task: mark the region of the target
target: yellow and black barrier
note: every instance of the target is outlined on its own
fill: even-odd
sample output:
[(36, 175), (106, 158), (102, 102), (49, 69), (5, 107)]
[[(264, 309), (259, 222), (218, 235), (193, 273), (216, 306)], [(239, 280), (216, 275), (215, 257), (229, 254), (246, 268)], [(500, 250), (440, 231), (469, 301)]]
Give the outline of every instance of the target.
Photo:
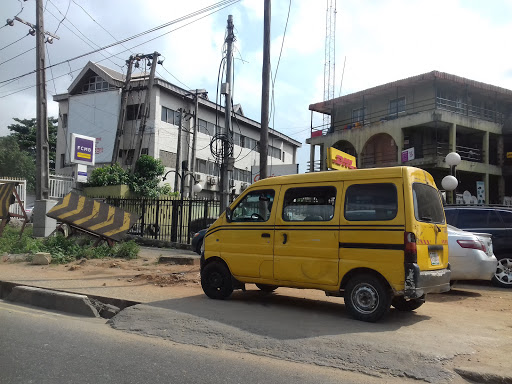
[[(20, 183), (16, 182), (7, 182), (0, 185), (0, 236), (1, 236), (6, 225), (9, 221), (11, 217), (23, 219), (23, 223), (21, 228), (20, 235), (21, 236), (28, 220), (23, 204), (16, 190), (16, 186)], [(20, 214), (9, 212), (9, 206), (17, 202), (20, 208), (21, 208), (22, 214)]]
[(16, 185), (15, 183), (6, 183), (0, 185), (0, 219), (6, 219), (10, 217), (9, 209), (10, 205), (14, 203), (14, 193)]
[(127, 212), (119, 208), (111, 206), (105, 203), (71, 192), (59, 201), (47, 214), (47, 216), (69, 225), (96, 235), (103, 238), (120, 241), (125, 233), (137, 222), (139, 216), (135, 214)]

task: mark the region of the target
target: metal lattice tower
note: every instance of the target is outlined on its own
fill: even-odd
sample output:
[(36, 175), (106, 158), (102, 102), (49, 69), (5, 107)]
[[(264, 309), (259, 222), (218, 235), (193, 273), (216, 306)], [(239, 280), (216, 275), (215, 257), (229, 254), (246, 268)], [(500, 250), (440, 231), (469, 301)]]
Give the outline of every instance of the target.
[[(324, 76), (324, 101), (326, 101), (334, 99), (335, 81), (335, 41), (336, 19), (336, 0), (326, 0), (327, 5), (326, 14), (326, 26), (325, 49)], [(323, 129), (327, 130), (330, 128), (331, 116), (327, 114), (324, 114), (323, 119)]]

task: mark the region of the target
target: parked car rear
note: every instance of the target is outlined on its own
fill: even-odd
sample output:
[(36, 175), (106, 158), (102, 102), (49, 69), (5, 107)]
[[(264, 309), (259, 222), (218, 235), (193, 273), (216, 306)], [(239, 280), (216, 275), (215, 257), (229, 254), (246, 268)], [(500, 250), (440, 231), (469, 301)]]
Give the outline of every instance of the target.
[(497, 268), (492, 280), (496, 286), (508, 288), (512, 288), (512, 209), (504, 207), (474, 206), (445, 206), (445, 212), (447, 223), (463, 230), (473, 232), (480, 233), (484, 232), (492, 235), (493, 250), (498, 262)]
[(493, 248), (490, 234), (477, 234), (461, 230), (448, 224), (449, 261), (451, 268), (451, 281), (464, 280), (491, 280), (496, 272), (497, 260), (493, 253)]

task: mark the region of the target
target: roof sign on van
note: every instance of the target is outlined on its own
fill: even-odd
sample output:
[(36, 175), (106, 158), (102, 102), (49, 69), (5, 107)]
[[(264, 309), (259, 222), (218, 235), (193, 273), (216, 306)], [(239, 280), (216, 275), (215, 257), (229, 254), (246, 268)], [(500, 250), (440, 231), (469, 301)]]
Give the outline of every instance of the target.
[(356, 158), (349, 154), (339, 150), (332, 147), (328, 147), (327, 150), (327, 167), (331, 169), (340, 170), (352, 169), (356, 169)]

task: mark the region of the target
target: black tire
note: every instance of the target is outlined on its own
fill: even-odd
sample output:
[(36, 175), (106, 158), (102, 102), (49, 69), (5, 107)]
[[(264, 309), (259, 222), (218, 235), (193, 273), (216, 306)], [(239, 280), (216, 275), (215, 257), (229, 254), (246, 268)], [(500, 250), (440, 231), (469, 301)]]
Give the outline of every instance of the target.
[(424, 299), (422, 298), (413, 299), (407, 300), (402, 296), (397, 296), (392, 299), (391, 305), (396, 309), (400, 311), (408, 312), (413, 311), (417, 309), (422, 305), (424, 304)]
[(362, 274), (352, 277), (345, 286), (344, 296), (345, 306), (353, 317), (358, 320), (369, 322), (375, 322), (382, 318), (390, 309), (391, 299), (391, 291), (382, 280), (382, 279), (370, 274)]
[(261, 291), (270, 293), (274, 291), (279, 287), (274, 285), (262, 284), (257, 283), (255, 284)]
[(211, 262), (204, 267), (201, 272), (201, 285), (204, 292), (210, 299), (226, 299), (231, 295), (233, 291), (232, 276), (227, 267), (220, 262)]
[(492, 278), (492, 282), (495, 286), (505, 288), (512, 288), (512, 257), (508, 256), (498, 260), (498, 264), (496, 272)]

